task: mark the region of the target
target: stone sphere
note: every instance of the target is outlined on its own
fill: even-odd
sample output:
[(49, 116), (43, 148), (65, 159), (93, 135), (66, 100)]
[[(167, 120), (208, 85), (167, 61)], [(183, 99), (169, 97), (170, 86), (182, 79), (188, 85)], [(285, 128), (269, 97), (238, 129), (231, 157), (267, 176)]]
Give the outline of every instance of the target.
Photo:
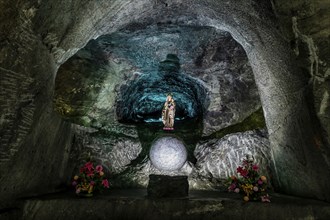
[(187, 152), (183, 142), (174, 137), (163, 137), (156, 140), (151, 147), (149, 156), (152, 163), (158, 170), (172, 171), (180, 169), (185, 163), (187, 159)]

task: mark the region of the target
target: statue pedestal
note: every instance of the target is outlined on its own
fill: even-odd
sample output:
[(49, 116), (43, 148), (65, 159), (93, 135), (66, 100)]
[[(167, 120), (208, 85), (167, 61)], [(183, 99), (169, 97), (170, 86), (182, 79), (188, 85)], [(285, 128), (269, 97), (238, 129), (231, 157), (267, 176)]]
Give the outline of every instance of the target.
[(174, 128), (164, 127), (163, 130), (174, 130)]
[(148, 192), (148, 196), (151, 197), (160, 198), (169, 197), (174, 198), (183, 197), (187, 197), (189, 189), (188, 178), (187, 176), (173, 176), (159, 175), (155, 175), (151, 174), (150, 176), (149, 174), (149, 182), (147, 190)]

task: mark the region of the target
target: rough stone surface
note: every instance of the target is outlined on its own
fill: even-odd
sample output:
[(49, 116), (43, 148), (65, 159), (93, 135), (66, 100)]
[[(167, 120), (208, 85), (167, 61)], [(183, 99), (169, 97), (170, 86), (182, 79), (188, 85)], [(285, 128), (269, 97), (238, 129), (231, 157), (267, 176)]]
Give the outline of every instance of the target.
[(123, 61), (119, 64), (112, 60), (106, 52), (102, 50), (95, 41), (90, 41), (85, 48), (80, 50), (59, 68), (55, 83), (55, 92), (54, 103), (56, 111), (63, 117), (71, 122), (104, 130), (109, 130), (117, 126), (116, 107), (115, 103), (116, 99), (116, 91), (121, 84), (127, 79), (132, 71), (132, 77), (135, 76), (133, 67)]
[(328, 203), (296, 197), (292, 197), (281, 195), (271, 195), (272, 202), (267, 204), (259, 202), (251, 202), (247, 203), (242, 200), (241, 196), (236, 194), (222, 193), (215, 191), (190, 191), (188, 198), (184, 199), (180, 198), (176, 199), (172, 198), (154, 199), (146, 198), (147, 190), (123, 190), (123, 191), (111, 190), (109, 194), (97, 196), (88, 199), (80, 198), (72, 194), (50, 195), (39, 198), (35, 198), (24, 201), (21, 209), (12, 210), (0, 214), (1, 219), (7, 220), (16, 214), (17, 219), (113, 219), (159, 219), (163, 220), (167, 219), (194, 220), (225, 219), (250, 219), (261, 220), (268, 219), (272, 220), (283, 219), (329, 219), (330, 215), (330, 207)]
[[(236, 41), (244, 48), (252, 68), (264, 111), (269, 135), (275, 185), (277, 189), (289, 194), (316, 198), (330, 201), (329, 174), (330, 170), (329, 119), (329, 49), (329, 1), (325, 0), (316, 1), (304, 0), (288, 1), (284, 0), (268, 1), (245, 0), (229, 1), (202, 0), (134, 1), (107, 0), (93, 1), (13, 1), (0, 1), (0, 86), (0, 120), (1, 152), (0, 181), (1, 207), (6, 206), (9, 201), (19, 197), (46, 191), (52, 192), (69, 177), (67, 173), (72, 167), (66, 168), (71, 139), (70, 125), (61, 119), (53, 112), (51, 102), (54, 89), (54, 81), (58, 67), (92, 39), (105, 34), (110, 34), (138, 20), (142, 23), (206, 26), (229, 32)], [(60, 211), (71, 207), (61, 202)], [(306, 207), (299, 212), (312, 215)], [(79, 210), (92, 204), (84, 203)], [(46, 178), (49, 184), (42, 184)], [(280, 211), (272, 211), (272, 216)], [(43, 209), (48, 214), (49, 210)]]
[[(92, 130), (84, 128), (80, 126), (76, 126), (75, 133), (75, 140), (71, 154), (71, 158), (76, 162), (75, 166), (81, 166), (86, 160), (91, 159), (96, 162), (103, 165), (107, 174), (117, 174), (123, 172), (132, 161), (137, 158), (140, 153), (142, 149), (141, 144), (137, 138), (126, 136), (119, 136), (115, 134), (103, 134), (96, 129)], [(76, 167), (76, 170), (79, 170), (79, 167)]]
[(188, 178), (187, 176), (176, 176), (154, 175), (150, 175), (149, 177), (149, 181), (147, 189), (148, 195), (150, 197), (158, 198), (171, 197), (187, 197), (189, 189)]
[(267, 177), (271, 177), (270, 167), (271, 165), (271, 159), (269, 143), (266, 131), (257, 130), (240, 133), (230, 134), (220, 139), (216, 139), (206, 140), (197, 144), (194, 153), (196, 159), (195, 163), (188, 161), (178, 170), (166, 170), (156, 168), (147, 156), (138, 163), (131, 163), (124, 172), (112, 180), (112, 186), (124, 188), (127, 187), (147, 187), (149, 179), (149, 175), (188, 176), (189, 180), (190, 189), (205, 189), (210, 190), (219, 189), (226, 190), (227, 178), (232, 175), (237, 175), (236, 168), (240, 165), (247, 155), (251, 156), (255, 159), (256, 163), (260, 164), (260, 172)]
[(33, 19), (36, 14), (36, 9), (29, 3), (0, 1), (0, 8), (1, 12), (0, 19), (0, 124), (0, 193), (1, 197), (0, 204), (0, 209), (8, 206), (18, 197), (42, 193), (58, 191), (71, 172), (71, 168), (67, 167), (72, 136), (70, 123), (65, 122), (54, 112), (51, 100), (54, 87), (53, 82), (56, 70), (56, 66), (52, 57), (47, 49), (33, 31)]
[(320, 147), (329, 149), (330, 137), (330, 96), (329, 98), (330, 90), (330, 58), (329, 54), (330, 48), (330, 41), (329, 37), (330, 33), (330, 2), (326, 0), (310, 1), (296, 1), (275, 0), (273, 7), (280, 24), (279, 27), (282, 33), (291, 44), (291, 48), (294, 52), (300, 70), (303, 77), (307, 78), (309, 90), (312, 90), (313, 96), (309, 98), (310, 106), (316, 114), (324, 131), (320, 134), (315, 135), (315, 141)]
[(271, 154), (267, 133), (264, 131), (247, 131), (249, 132), (229, 134), (220, 139), (213, 139), (204, 141), (197, 144), (194, 154), (197, 160), (194, 170), (190, 177), (191, 181), (191, 187), (200, 189), (205, 188), (209, 188), (226, 187), (218, 181), (224, 180), (233, 175), (237, 175), (236, 170), (238, 166), (242, 166), (242, 162), (246, 157), (247, 155), (254, 158), (255, 162), (260, 165), (260, 174), (270, 177)]
[[(260, 107), (260, 100), (251, 69), (245, 51), (232, 37), (229, 33), (208, 27), (168, 25), (164, 24), (149, 24), (141, 23), (138, 30), (136, 26), (129, 26), (115, 33), (103, 36), (91, 41), (60, 67), (56, 79), (55, 103), (58, 112), (66, 118), (73, 122), (95, 127), (104, 127), (116, 120), (137, 122), (144, 121), (151, 122), (160, 121), (162, 107), (168, 93), (172, 93), (176, 101), (176, 120), (197, 117), (203, 117), (204, 135), (208, 135), (223, 128), (240, 122)], [(167, 58), (168, 54), (176, 57), (175, 62)], [(164, 67), (172, 64), (174, 68)]]

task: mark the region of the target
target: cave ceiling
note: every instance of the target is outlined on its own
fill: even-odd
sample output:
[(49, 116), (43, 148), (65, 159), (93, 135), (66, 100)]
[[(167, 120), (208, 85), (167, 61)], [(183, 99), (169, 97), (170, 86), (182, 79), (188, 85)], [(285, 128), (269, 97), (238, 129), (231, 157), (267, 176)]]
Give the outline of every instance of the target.
[(205, 26), (162, 24), (145, 25), (137, 23), (132, 23), (112, 34), (104, 35), (92, 40), (59, 68), (56, 80), (55, 95), (55, 105), (57, 110), (63, 117), (76, 123), (96, 127), (105, 127), (113, 121), (130, 122), (143, 122), (160, 121), (160, 112), (167, 93), (172, 93), (177, 103), (177, 120), (193, 118), (203, 118), (204, 132), (208, 134), (243, 120), (260, 107), (260, 100), (248, 59), (242, 46), (236, 42), (228, 32)]

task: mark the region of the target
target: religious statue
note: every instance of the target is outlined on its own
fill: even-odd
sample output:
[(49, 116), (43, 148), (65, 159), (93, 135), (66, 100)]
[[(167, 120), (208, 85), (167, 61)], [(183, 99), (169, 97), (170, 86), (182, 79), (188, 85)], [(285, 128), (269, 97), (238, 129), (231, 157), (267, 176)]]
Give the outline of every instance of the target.
[(165, 102), (164, 105), (162, 112), (162, 121), (164, 125), (164, 130), (173, 130), (175, 114), (175, 103), (173, 98), (171, 94), (168, 94)]

